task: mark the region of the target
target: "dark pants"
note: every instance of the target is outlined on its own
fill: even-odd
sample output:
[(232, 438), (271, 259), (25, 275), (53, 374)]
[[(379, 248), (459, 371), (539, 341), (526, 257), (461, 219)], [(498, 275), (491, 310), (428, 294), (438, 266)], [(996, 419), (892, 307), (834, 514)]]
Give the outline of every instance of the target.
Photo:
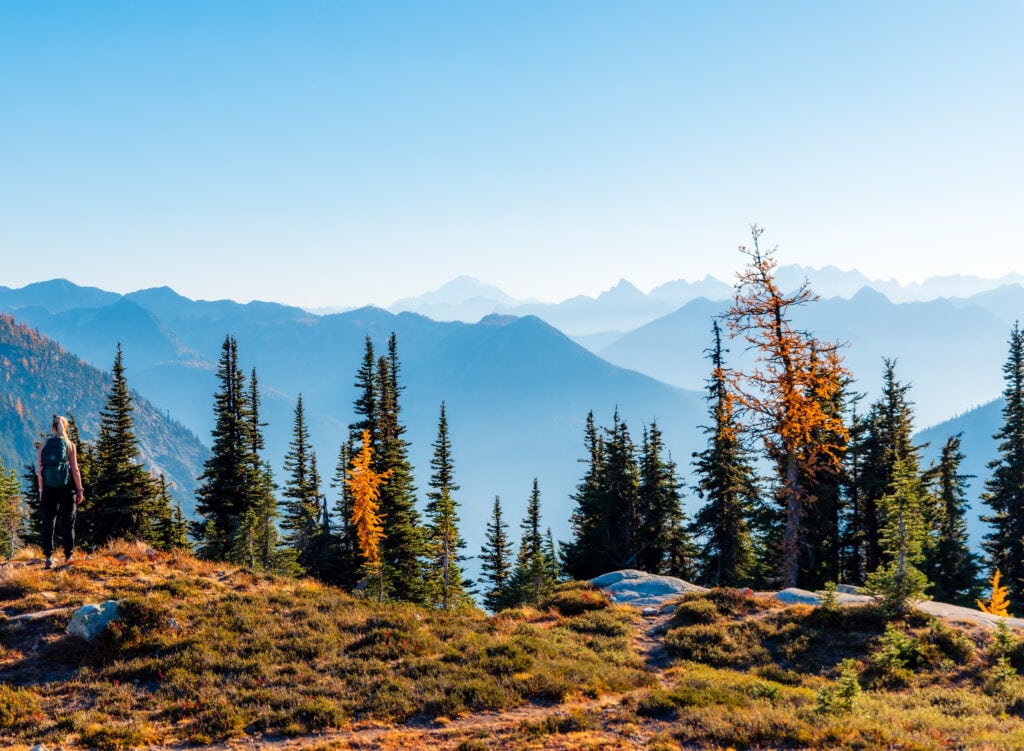
[(54, 540), (56, 523), (59, 517), (65, 557), (70, 557), (73, 550), (75, 537), (74, 530), (76, 514), (75, 491), (72, 486), (65, 488), (44, 488), (41, 501), (43, 522), (42, 527), (43, 554), (48, 558), (52, 556), (54, 548)]

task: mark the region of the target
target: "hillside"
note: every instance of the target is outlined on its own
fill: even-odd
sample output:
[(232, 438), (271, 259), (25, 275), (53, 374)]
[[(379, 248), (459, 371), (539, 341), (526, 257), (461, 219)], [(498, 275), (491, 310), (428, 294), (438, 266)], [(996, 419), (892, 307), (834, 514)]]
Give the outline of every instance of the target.
[[(21, 471), (23, 464), (35, 461), (33, 445), (43, 431), (48, 431), (53, 413), (74, 415), (85, 440), (93, 439), (99, 427), (100, 413), (110, 387), (108, 375), (70, 354), (59, 345), (6, 315), (0, 314), (0, 379), (6, 384), (0, 402), (0, 455), (8, 467)], [(168, 419), (149, 402), (135, 394), (133, 418), (144, 464), (164, 473), (183, 502), (191, 500), (197, 477), (207, 452), (196, 436), (179, 424)]]
[[(430, 747), (442, 751), (496, 749), (819, 749), (1018, 749), (1024, 741), (1023, 645), (1013, 634), (1001, 644), (982, 629), (963, 631), (919, 612), (891, 623), (876, 605), (810, 608), (733, 589), (690, 595), (663, 615), (648, 619), (581, 583), (565, 584), (537, 609), (521, 608), (488, 616), (478, 611), (450, 613), (364, 601), (311, 581), (261, 577), (221, 564), (202, 563), (183, 553), (159, 554), (138, 545), (115, 543), (66, 567), (46, 573), (31, 550), (0, 568), (0, 744), (13, 751), (26, 751), (35, 744), (102, 751), (213, 746), (222, 749), (401, 749)], [(91, 644), (64, 633), (73, 611), (83, 604), (119, 600), (119, 618)]]
[(242, 368), (256, 367), (263, 390), (268, 456), (279, 478), (291, 433), (295, 400), (301, 392), (324, 477), (332, 476), (339, 447), (353, 418), (354, 383), (368, 335), (381, 353), (391, 332), (397, 336), (403, 383), (402, 408), (419, 488), (425, 487), (441, 401), (446, 401), (464, 531), (471, 556), (478, 550), (494, 495), (501, 495), (509, 518), (517, 522), (535, 476), (540, 482), (544, 521), (560, 539), (568, 539), (569, 496), (579, 479), (585, 417), (592, 408), (599, 424), (610, 425), (616, 407), (639, 441), (642, 425), (656, 419), (684, 473), (691, 452), (699, 446), (704, 407), (702, 396), (608, 364), (538, 318), (490, 316), (475, 324), (436, 322), (419, 315), (366, 308), (323, 317), (278, 304), (192, 301), (165, 287), (132, 293), (105, 305), (50, 311), (41, 303), (14, 312), (70, 349), (104, 368), (117, 341), (122, 341), (130, 385), (206, 440), (212, 426), (212, 396), (216, 388), (215, 366), (225, 334), (236, 336)]

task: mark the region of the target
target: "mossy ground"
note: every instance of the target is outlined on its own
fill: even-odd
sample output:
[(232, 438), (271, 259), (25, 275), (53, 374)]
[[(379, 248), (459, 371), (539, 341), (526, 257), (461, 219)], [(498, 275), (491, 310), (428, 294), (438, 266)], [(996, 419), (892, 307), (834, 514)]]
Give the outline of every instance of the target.
[[(18, 561), (0, 574), (0, 746), (25, 749), (38, 742), (70, 749), (186, 748), (214, 744), (223, 749), (553, 749), (1024, 749), (1024, 686), (1016, 671), (1024, 651), (1018, 644), (996, 655), (991, 634), (978, 630), (965, 633), (919, 613), (894, 623), (875, 607), (826, 608), (792, 607), (726, 590), (686, 599), (657, 634), (672, 660), (648, 664), (637, 637), (651, 625), (629, 609), (610, 605), (600, 593), (579, 584), (565, 585), (539, 609), (524, 608), (487, 616), (478, 611), (443, 613), (405, 605), (375, 605), (310, 581), (268, 578), (178, 555), (150, 555), (140, 546), (116, 544), (67, 568), (47, 572)], [(113, 598), (122, 600), (122, 620), (92, 646), (64, 635), (72, 607)], [(37, 619), (17, 620), (18, 614), (55, 611)]]

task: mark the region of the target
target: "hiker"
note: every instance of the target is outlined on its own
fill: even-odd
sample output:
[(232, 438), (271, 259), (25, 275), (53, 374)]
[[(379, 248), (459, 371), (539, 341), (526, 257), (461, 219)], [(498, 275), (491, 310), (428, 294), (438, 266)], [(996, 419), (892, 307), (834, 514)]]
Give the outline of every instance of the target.
[(65, 563), (71, 559), (74, 546), (74, 529), (77, 506), (84, 501), (84, 492), (77, 460), (76, 445), (67, 437), (68, 422), (65, 417), (54, 414), (52, 424), (52, 435), (39, 447), (37, 467), (40, 506), (42, 510), (42, 536), (46, 570), (53, 567), (54, 538), (56, 522), (59, 516), (63, 542)]

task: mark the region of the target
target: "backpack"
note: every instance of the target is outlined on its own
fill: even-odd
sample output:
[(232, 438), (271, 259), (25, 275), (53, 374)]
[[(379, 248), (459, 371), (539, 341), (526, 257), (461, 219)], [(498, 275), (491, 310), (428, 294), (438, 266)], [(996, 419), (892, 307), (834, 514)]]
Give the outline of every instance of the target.
[(67, 443), (59, 436), (50, 436), (44, 445), (41, 452), (41, 460), (43, 484), (48, 488), (66, 488), (70, 483), (71, 477)]

